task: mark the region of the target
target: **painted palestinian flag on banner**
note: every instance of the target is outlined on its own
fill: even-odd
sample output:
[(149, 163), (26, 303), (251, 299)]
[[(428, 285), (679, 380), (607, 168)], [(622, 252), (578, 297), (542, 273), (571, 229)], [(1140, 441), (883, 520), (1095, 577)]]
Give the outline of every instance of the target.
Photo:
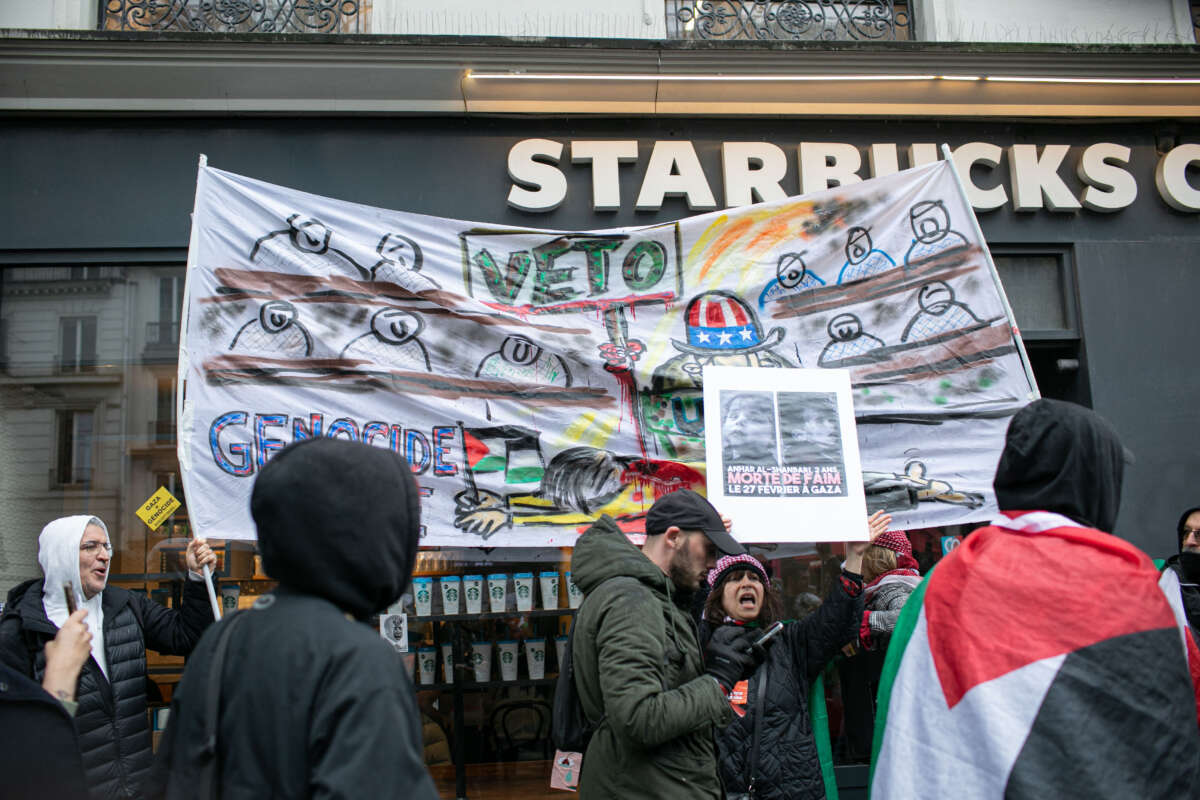
[(939, 564), (908, 600), (891, 643), (880, 687), (871, 787), (871, 798), (1200, 798), (1199, 652), (1185, 627), (1177, 591), (1173, 600), (1158, 587), (1159, 576), (1148, 556), (1125, 541), (1049, 512), (1015, 512), (972, 534)]
[(463, 443), (465, 462), (472, 475), (477, 477), (489, 473), (502, 473), (504, 484), (539, 483), (544, 473), (544, 465), (536, 431), (512, 425), (483, 428), (463, 428)]

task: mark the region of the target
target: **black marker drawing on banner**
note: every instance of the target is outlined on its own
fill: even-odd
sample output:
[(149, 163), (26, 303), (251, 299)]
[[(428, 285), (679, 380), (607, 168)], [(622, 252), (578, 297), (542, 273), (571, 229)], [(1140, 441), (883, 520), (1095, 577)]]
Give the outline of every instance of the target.
[(249, 254), (250, 262), (258, 260), (266, 245), (279, 237), (286, 236), (292, 248), (300, 254), (329, 258), (336, 257), (338, 263), (343, 269), (348, 266), (364, 281), (373, 281), (376, 265), (368, 267), (351, 256), (344, 248), (334, 247), (332, 241), (333, 231), (319, 220), (296, 213), (289, 216), (286, 220), (288, 227), (270, 232), (256, 240)]
[(906, 268), (917, 262), (941, 254), (968, 247), (969, 243), (965, 236), (951, 228), (949, 215), (943, 200), (927, 200), (915, 204), (910, 210), (909, 221), (914, 237), (905, 256), (905, 264)]
[(874, 248), (869, 228), (856, 226), (849, 229), (845, 248), (846, 260), (839, 273), (837, 280), (839, 285), (865, 279), (897, 267), (894, 259), (884, 251)]
[(246, 323), (239, 328), (229, 346), (231, 352), (303, 357), (312, 356), (313, 340), (307, 329), (297, 320), (297, 310), (291, 303), (276, 300), (262, 305), (256, 318)]
[(914, 459), (906, 462), (903, 471), (894, 473), (863, 471), (863, 477), (869, 512), (883, 510), (894, 512), (915, 510), (920, 503), (942, 503), (975, 509), (983, 506), (985, 498), (982, 493), (957, 490), (946, 480), (927, 477), (925, 463)]
[(342, 359), (363, 359), (380, 366), (409, 370), (414, 369), (431, 370), (428, 354), (424, 346), (417, 337), (424, 327), (424, 320), (416, 314), (402, 309), (384, 308), (374, 314), (371, 320), (370, 331), (359, 336), (349, 342), (340, 353)]
[(953, 289), (944, 281), (933, 281), (922, 286), (918, 291), (917, 299), (920, 310), (910, 319), (901, 336), (902, 342), (927, 340), (945, 334), (985, 324), (966, 304), (956, 300)]
[(551, 525), (584, 528), (594, 519), (605, 513), (627, 528), (637, 528), (656, 497), (677, 489), (703, 487), (703, 475), (681, 464), (617, 454), (605, 449), (585, 446), (570, 447), (555, 454), (542, 470), (542, 455), (537, 432), (517, 426), (501, 426), (492, 428), (463, 428), (464, 478), (467, 488), (455, 495), (455, 527), (486, 539), (501, 530), (518, 525)]
[(883, 341), (872, 335), (863, 332), (861, 320), (853, 313), (843, 313), (832, 318), (826, 327), (831, 341), (824, 346), (817, 363), (824, 368), (833, 362), (864, 355), (885, 346)]
[(557, 354), (548, 352), (525, 336), (512, 334), (504, 340), (499, 351), (491, 353), (484, 357), (475, 372), (476, 377), (487, 377), (513, 381), (519, 383), (535, 383), (569, 387), (572, 383), (571, 374), (565, 360)]
[(826, 285), (826, 282), (810, 270), (803, 257), (807, 251), (783, 254), (777, 261), (776, 270), (776, 277), (765, 286), (758, 299), (759, 308), (763, 309), (768, 303), (790, 294), (795, 294), (810, 289), (815, 289)]
[[(379, 259), (370, 269), (370, 280), (374, 282), (389, 282), (411, 289), (413, 274), (420, 272), (424, 259), (422, 248), (415, 240), (402, 234), (392, 232), (384, 235), (380, 240), (376, 249)], [(424, 281), (433, 287), (441, 288), (440, 284), (423, 274)]]

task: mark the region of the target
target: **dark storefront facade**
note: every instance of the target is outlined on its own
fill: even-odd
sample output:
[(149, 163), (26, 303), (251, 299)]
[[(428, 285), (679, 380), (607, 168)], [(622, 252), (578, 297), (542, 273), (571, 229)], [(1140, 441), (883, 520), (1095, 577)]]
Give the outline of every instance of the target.
[[(149, 534), (132, 512), (161, 485), (183, 498), (175, 455), (175, 377), (179, 311), (198, 156), (221, 169), (314, 193), (371, 205), (467, 220), (562, 230), (586, 230), (671, 220), (694, 212), (683, 197), (668, 197), (655, 211), (634, 208), (656, 142), (691, 142), (718, 206), (725, 199), (723, 143), (761, 141), (780, 148), (788, 163), (779, 185), (788, 195), (801, 192), (801, 148), (807, 143), (849, 145), (860, 155), (862, 179), (892, 151), (901, 170), (945, 144), (990, 143), (1005, 152), (998, 167), (977, 162), (968, 177), (979, 190), (1003, 189), (1005, 200), (978, 217), (1009, 294), (1042, 394), (1091, 406), (1112, 421), (1137, 460), (1127, 471), (1118, 533), (1157, 557), (1173, 552), (1178, 511), (1198, 502), (1200, 384), (1193, 347), (1200, 334), (1194, 299), (1200, 295), (1200, 211), (1174, 208), (1200, 189), (1200, 159), (1163, 161), (1170, 152), (1200, 144), (1200, 124), (1167, 117), (1040, 119), (925, 116), (802, 116), (485, 114), (411, 115), (187, 111), (181, 103), (172, 115), (25, 112), (6, 115), (0, 131), (0, 219), (0, 409), (9, 464), (0, 485), (0, 540), (14, 569), (36, 574), (28, 542), (49, 518), (90, 512), (114, 521), (115, 578), (171, 603), (186, 524), (186, 504), (165, 528)], [(499, 679), (483, 695), (437, 681), (421, 702), (429, 719), (451, 731), (452, 760), (510, 765), (547, 758), (545, 736), (503, 731), (505, 708), (519, 710), (548, 698), (551, 680), (528, 677), (521, 691)], [(1035, 170), (1017, 174), (1012, 146), (1033, 145), (1043, 157), (1055, 144), (1068, 148), (1055, 173), (1075, 200), (1098, 179), (1081, 177), (1076, 166), (1088, 148), (1105, 142), (1129, 148), (1125, 176), (1107, 195), (1124, 198), (1116, 211), (1065, 208), (1060, 188), (1040, 189)], [(473, 637), (551, 639), (565, 632), (569, 614), (535, 610), (531, 617), (496, 612), (474, 623), (466, 619), (412, 620), (410, 631), (431, 648), (458, 639), (454, 659), (460, 665)], [(534, 138), (562, 146), (556, 168), (566, 179), (561, 203), (542, 213), (510, 205), (513, 147)], [(570, 160), (572, 142), (635, 141), (637, 158), (617, 166), (619, 199), (611, 210), (595, 210), (593, 165)], [(830, 580), (828, 547), (811, 558), (776, 563), (789, 599), (816, 592)], [(221, 571), (247, 597), (269, 588), (249, 550), (228, 549)], [(425, 576), (491, 572), (491, 562), (461, 563), (431, 551), (417, 568)], [(504, 572), (569, 568), (569, 551), (535, 564), (504, 563)], [(162, 658), (151, 667), (167, 695), (181, 665)], [(528, 776), (499, 768), (473, 776), (475, 785), (518, 781)], [(848, 785), (865, 784), (865, 770), (850, 768), (838, 777)], [(916, 550), (936, 559), (936, 535), (925, 534)], [(544, 775), (533, 770), (533, 785), (545, 787)]]

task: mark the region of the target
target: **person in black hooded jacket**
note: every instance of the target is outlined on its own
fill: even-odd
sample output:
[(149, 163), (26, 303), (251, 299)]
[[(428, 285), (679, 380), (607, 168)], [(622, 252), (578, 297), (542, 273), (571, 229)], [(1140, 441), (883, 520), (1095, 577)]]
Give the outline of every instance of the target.
[(1164, 579), (1170, 572), (1178, 582), (1180, 595), (1189, 626), (1198, 644), (1200, 644), (1200, 507), (1192, 507), (1183, 512), (1177, 524), (1178, 546), (1179, 550), (1177, 554), (1169, 558), (1163, 566)]
[(433, 799), (437, 794), (423, 762), (420, 717), (412, 685), (396, 652), (362, 620), (397, 600), (409, 584), (419, 536), (418, 489), (407, 462), (390, 450), (320, 437), (301, 441), (282, 450), (260, 471), (250, 499), (265, 573), (280, 581), (277, 589), (214, 626), (195, 649), (173, 699), (170, 721), (147, 787), (148, 797), (178, 799), (204, 796), (206, 696), (218, 638), (229, 628), (227, 651), (218, 673), (220, 690), (216, 729), (214, 795), (227, 799), (337, 797)]

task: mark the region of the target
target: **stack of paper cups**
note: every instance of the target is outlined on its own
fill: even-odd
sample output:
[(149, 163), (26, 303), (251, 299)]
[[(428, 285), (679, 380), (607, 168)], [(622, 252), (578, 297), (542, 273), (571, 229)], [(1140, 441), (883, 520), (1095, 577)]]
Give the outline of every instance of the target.
[(413, 587), (415, 602), (416, 616), (421, 617), (427, 617), (432, 615), (432, 578), (428, 577), (415, 577), (413, 580)]
[(513, 575), (515, 598), (517, 611), (528, 611), (532, 610), (534, 579), (532, 572), (520, 572)]
[(583, 594), (576, 584), (572, 581), (572, 573), (568, 571), (565, 574), (567, 586), (568, 603), (570, 608), (574, 609), (578, 608), (583, 598)]
[(543, 609), (555, 609), (559, 608), (559, 576), (558, 572), (544, 571), (539, 574)]
[(443, 614), (451, 615), (460, 613), (461, 579), (457, 576), (445, 576), (439, 579), (443, 605)]
[(487, 579), (490, 610), (493, 613), (502, 613), (506, 611), (508, 574), (500, 573), (487, 575)]
[(555, 644), (558, 670), (561, 670), (565, 651), (568, 641), (568, 636), (563, 635), (555, 638)]
[(418, 657), (417, 661), (420, 683), (426, 685), (436, 683), (436, 677), (437, 648), (429, 646), (423, 646), (419, 648), (417, 653)]
[(492, 646), (492, 642), (473, 642), (471, 646), (471, 659), (474, 670), (475, 682), (484, 682), (490, 680), (490, 675)]
[(466, 614), (480, 614), (482, 609), (483, 585), (483, 575), (464, 575), (462, 579), (462, 594), (465, 599)]
[(546, 639), (542, 638), (525, 639), (528, 672), (531, 679), (539, 680), (545, 678)]
[(506, 681), (516, 681), (518, 670), (518, 642), (514, 640), (501, 640), (498, 644), (501, 680)]
[(453, 643), (444, 643), (441, 645), (444, 680), (447, 683), (454, 683), (453, 647)]

